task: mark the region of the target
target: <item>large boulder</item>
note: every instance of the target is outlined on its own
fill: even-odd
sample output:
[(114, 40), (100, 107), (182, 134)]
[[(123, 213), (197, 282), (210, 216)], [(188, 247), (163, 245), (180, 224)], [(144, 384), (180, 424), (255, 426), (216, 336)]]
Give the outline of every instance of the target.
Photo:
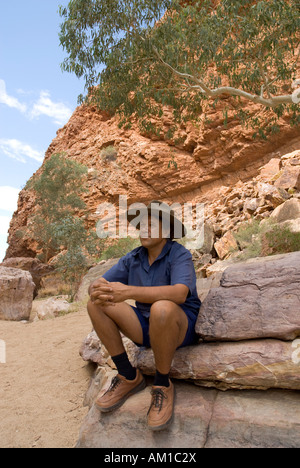
[(71, 307), (71, 303), (67, 302), (68, 296), (56, 296), (45, 299), (39, 300), (34, 300), (32, 308), (32, 315), (34, 315), (36, 320), (41, 320), (52, 319), (57, 317), (68, 313)]
[(278, 223), (280, 223), (288, 221), (300, 219), (300, 200), (296, 198), (287, 201), (283, 204), (276, 208), (270, 217)]
[(294, 167), (293, 166), (289, 167), (285, 167), (282, 172), (281, 176), (279, 178), (275, 183), (275, 186), (279, 188), (286, 189), (293, 189), (300, 190), (300, 167), (298, 166)]
[(5, 320), (20, 321), (29, 319), (32, 307), (33, 297), (35, 286), (31, 275), (29, 272), (14, 268), (0, 267), (0, 319)]
[(235, 341), (262, 338), (273, 338), (291, 341), (300, 336), (300, 316), (299, 312), (300, 294), (300, 251), (289, 254), (276, 256), (251, 264), (235, 264), (224, 271), (220, 288), (212, 289), (203, 303), (196, 326), (196, 331), (204, 341)]
[(51, 266), (43, 263), (36, 258), (18, 257), (14, 258), (5, 259), (0, 266), (19, 269), (26, 271), (30, 273), (35, 284), (35, 288), (34, 295), (36, 297), (39, 289), (41, 288), (41, 281), (44, 276), (52, 272), (55, 269)]

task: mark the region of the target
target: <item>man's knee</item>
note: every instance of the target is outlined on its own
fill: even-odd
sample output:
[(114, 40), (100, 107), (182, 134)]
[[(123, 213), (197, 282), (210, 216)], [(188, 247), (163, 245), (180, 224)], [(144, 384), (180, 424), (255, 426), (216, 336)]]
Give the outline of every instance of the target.
[(160, 326), (169, 325), (177, 320), (177, 316), (175, 308), (176, 308), (176, 304), (171, 301), (162, 300), (154, 303), (151, 308), (150, 313), (150, 325), (157, 324)]
[(105, 312), (107, 308), (105, 305), (98, 305), (94, 304), (91, 300), (89, 300), (87, 305), (87, 309), (90, 316), (92, 316), (96, 314), (99, 315), (100, 312), (105, 313)]

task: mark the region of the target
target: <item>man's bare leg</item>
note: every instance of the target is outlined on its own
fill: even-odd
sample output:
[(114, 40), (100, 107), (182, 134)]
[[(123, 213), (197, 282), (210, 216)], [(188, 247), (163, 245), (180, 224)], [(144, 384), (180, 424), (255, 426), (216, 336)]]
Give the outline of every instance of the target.
[(154, 353), (157, 370), (162, 374), (169, 374), (176, 349), (183, 344), (188, 328), (188, 319), (181, 307), (171, 301), (158, 301), (152, 305), (150, 317), (150, 342)]
[(151, 306), (150, 323), (150, 340), (154, 355), (157, 369), (152, 391), (152, 400), (148, 414), (148, 425), (151, 430), (155, 431), (159, 431), (167, 428), (172, 420), (174, 412), (174, 387), (169, 377), (172, 362), (176, 350), (184, 341), (188, 328), (188, 320), (186, 315), (180, 307), (171, 301), (158, 301)]
[(126, 303), (120, 303), (113, 306), (107, 305), (104, 306), (96, 305), (91, 301), (88, 302), (88, 312), (96, 332), (99, 338), (108, 351), (111, 356), (115, 356), (125, 352), (120, 332), (136, 343), (141, 344), (143, 343), (143, 332), (139, 321), (133, 309)]
[(141, 325), (135, 313), (129, 305), (125, 303), (121, 303), (114, 305), (95, 305), (91, 300), (88, 304), (88, 311), (96, 332), (102, 342), (111, 356), (118, 369), (118, 374), (113, 380), (108, 390), (100, 393), (95, 403), (101, 412), (110, 412), (118, 408), (132, 395), (144, 389), (146, 385), (144, 378), (140, 371), (134, 368), (130, 363), (122, 342), (120, 331), (134, 342), (142, 344), (143, 340), (143, 334)]

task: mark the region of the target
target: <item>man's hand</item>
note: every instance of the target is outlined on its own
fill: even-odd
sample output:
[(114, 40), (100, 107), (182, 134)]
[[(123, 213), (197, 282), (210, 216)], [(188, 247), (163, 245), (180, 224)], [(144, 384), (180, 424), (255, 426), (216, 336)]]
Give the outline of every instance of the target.
[(106, 280), (104, 278), (100, 278), (91, 284), (89, 291), (90, 296), (93, 303), (97, 305), (114, 305), (117, 303), (123, 302), (128, 299), (128, 286), (118, 282), (110, 283)]
[(92, 283), (89, 288), (89, 294), (93, 303), (97, 305), (112, 305), (114, 298), (111, 293), (112, 293), (112, 289), (109, 282), (103, 278), (100, 278)]
[(111, 283), (110, 284), (111, 290), (111, 294), (113, 298), (113, 302), (115, 303), (119, 303), (124, 302), (129, 299), (131, 299), (131, 298), (128, 293), (129, 293), (129, 288), (127, 285), (117, 282), (113, 282)]

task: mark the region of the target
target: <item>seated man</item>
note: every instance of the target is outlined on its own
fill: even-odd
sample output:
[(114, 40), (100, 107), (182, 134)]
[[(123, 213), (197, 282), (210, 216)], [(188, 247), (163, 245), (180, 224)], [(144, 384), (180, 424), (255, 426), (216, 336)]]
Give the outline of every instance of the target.
[[(121, 337), (121, 332), (139, 346), (149, 347), (153, 349), (157, 369), (152, 391), (152, 400), (148, 415), (148, 425), (152, 430), (157, 431), (166, 428), (172, 420), (174, 407), (174, 387), (169, 377), (171, 366), (177, 348), (194, 344), (196, 340), (195, 327), (201, 304), (196, 289), (196, 276), (191, 253), (183, 246), (173, 240), (177, 232), (177, 238), (186, 236), (185, 228), (166, 204), (159, 202), (153, 202), (147, 207), (146, 222), (141, 223), (145, 228), (140, 227), (140, 240), (142, 245), (126, 255), (100, 279), (91, 284), (89, 291), (91, 299), (88, 304), (88, 311), (96, 332), (111, 356), (118, 370), (118, 374), (113, 380), (109, 389), (96, 400), (96, 404), (102, 412), (109, 412), (118, 408), (132, 395), (144, 389), (146, 384), (140, 371), (132, 367), (124, 348)], [(136, 307), (132, 307), (124, 301), (131, 299), (136, 300)], [(166, 212), (169, 218), (168, 226), (163, 225)], [(133, 219), (128, 216), (130, 223)], [(178, 237), (178, 225), (180, 233)], [(153, 236), (155, 229), (157, 233)]]

